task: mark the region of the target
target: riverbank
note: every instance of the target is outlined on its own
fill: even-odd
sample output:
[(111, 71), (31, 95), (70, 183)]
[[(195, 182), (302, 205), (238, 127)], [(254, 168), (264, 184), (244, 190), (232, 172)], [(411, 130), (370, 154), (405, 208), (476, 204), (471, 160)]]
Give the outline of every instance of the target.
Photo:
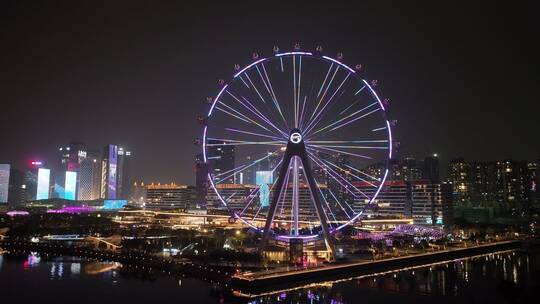
[(0, 241), (0, 250), (3, 249), (9, 252), (37, 252), (60, 256), (72, 256), (90, 259), (96, 261), (105, 261), (118, 262), (127, 267), (131, 267), (141, 271), (156, 271), (179, 276), (185, 275), (212, 282), (228, 282), (232, 274), (230, 267), (221, 267), (217, 266), (211, 267), (204, 265), (200, 265), (187, 261), (180, 261), (158, 257), (153, 255), (125, 252), (116, 252), (64, 245), (63, 243), (37, 243), (21, 241)]
[(310, 269), (302, 269), (276, 273), (260, 272), (234, 275), (231, 280), (231, 285), (235, 293), (240, 296), (253, 297), (264, 293), (269, 290), (284, 289), (306, 284), (337, 280), (345, 277), (367, 275), (379, 273), (392, 270), (441, 262), (478, 255), (501, 251), (520, 249), (523, 245), (523, 241), (519, 240), (492, 243), (464, 248), (454, 248), (440, 251), (374, 261), (366, 261), (341, 264), (331, 264), (320, 268)]

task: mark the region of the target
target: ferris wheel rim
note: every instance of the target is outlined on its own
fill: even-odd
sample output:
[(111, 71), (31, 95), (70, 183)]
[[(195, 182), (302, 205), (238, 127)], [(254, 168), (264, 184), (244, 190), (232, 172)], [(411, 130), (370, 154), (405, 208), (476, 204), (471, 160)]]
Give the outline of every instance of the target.
[[(209, 164), (206, 153), (207, 147), (207, 141), (208, 121), (212, 114), (216, 104), (226, 90), (238, 77), (257, 66), (272, 59), (298, 55), (333, 63), (350, 72), (356, 78), (362, 81), (369, 90), (371, 94), (377, 101), (378, 105), (381, 110), (381, 114), (386, 126), (388, 137), (388, 155), (385, 160), (385, 172), (375, 193), (370, 199), (366, 206), (371, 205), (378, 196), (385, 183), (389, 173), (389, 163), (392, 157), (393, 143), (391, 125), (387, 117), (386, 109), (380, 97), (367, 80), (363, 78), (352, 68), (346, 64), (333, 58), (323, 55), (314, 54), (310, 52), (297, 51), (277, 53), (271, 56), (258, 59), (236, 72), (228, 82), (224, 84), (215, 97), (208, 112), (206, 120), (204, 124), (202, 146), (204, 163)], [(234, 218), (238, 219), (251, 228), (255, 229), (256, 231), (263, 232), (263, 230), (239, 215), (236, 210), (231, 209), (218, 190), (213, 180), (212, 176), (209, 172), (207, 175), (211, 187), (217, 196), (222, 205), (225, 206)], [(330, 227), (330, 233), (335, 233), (347, 226), (354, 224), (364, 213), (365, 207), (355, 215), (344, 223), (336, 227)], [(276, 235), (275, 238), (286, 240), (296, 238), (309, 240), (319, 237), (320, 234), (311, 234), (309, 235), (298, 235), (294, 236), (286, 235)]]

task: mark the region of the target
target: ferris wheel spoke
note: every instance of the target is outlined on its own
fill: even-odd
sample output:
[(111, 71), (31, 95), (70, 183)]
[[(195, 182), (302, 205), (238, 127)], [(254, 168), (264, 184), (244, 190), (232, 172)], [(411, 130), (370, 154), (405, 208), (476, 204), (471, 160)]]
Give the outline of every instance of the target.
[(386, 150), (389, 148), (385, 146), (356, 146), (338, 145), (311, 145), (314, 147), (319, 147), (334, 148), (353, 149), (371, 149), (382, 150)]
[(254, 200), (260, 190), (260, 186), (257, 186), (250, 194), (248, 197), (252, 197), (249, 200), (249, 201), (243, 209), (238, 215), (238, 216), (242, 216), (246, 210), (247, 210), (249, 206)]
[(336, 68), (329, 82), (324, 91), (323, 95), (321, 96), (321, 92), (325, 86), (327, 79), (332, 69), (334, 64), (332, 63), (327, 73), (319, 91), (317, 95), (318, 101), (318, 102), (312, 114), (311, 115), (309, 120), (311, 120), (317, 111), (328, 90), (336, 75), (339, 69), (339, 66), (336, 66)]
[(387, 129), (387, 127), (385, 126), (383, 127), (377, 128), (370, 130), (373, 132), (381, 131)]
[(323, 150), (340, 153), (343, 154), (360, 158), (367, 159), (373, 159), (372, 157), (355, 153), (350, 152), (336, 149), (332, 148), (325, 147), (321, 146), (311, 145), (305, 148), (310, 149), (311, 149), (328, 154), (332, 154), (321, 150)]
[[(342, 122), (336, 126), (334, 126), (330, 129), (317, 136), (320, 136), (324, 134), (327, 134), (341, 128), (346, 126), (350, 124), (368, 116), (372, 114), (381, 110), (381, 108), (377, 108), (375, 109), (362, 115), (349, 120), (349, 121)], [(313, 136), (317, 133), (319, 133), (323, 130), (322, 129), (315, 132), (309, 135), (309, 136)]]
[[(278, 102), (269, 78), (264, 67), (264, 63), (260, 64), (262, 65), (265, 76), (264, 78), (258, 66), (256, 66), (256, 69), (268, 93), (276, 108), (280, 114), (283, 118), (285, 120), (283, 116), (282, 110)], [(265, 79), (266, 76), (266, 81)]]
[[(318, 119), (318, 118), (324, 111), (336, 95), (341, 89), (343, 85), (349, 78), (351, 74), (350, 71), (338, 87), (324, 105), (318, 112), (311, 120), (311, 121), (306, 128), (306, 133), (308, 133), (310, 129), (314, 128), (319, 122), (322, 119)], [(324, 97), (325, 96), (321, 97), (324, 98)]]
[(300, 112), (300, 102), (301, 84), (302, 62), (302, 56), (299, 56), (298, 72), (297, 76), (296, 60), (296, 56), (293, 56), (293, 92), (294, 124), (295, 128), (299, 128)]
[(215, 176), (215, 177), (222, 176), (227, 173), (231, 173), (225, 177), (221, 178), (217, 181), (214, 183), (218, 184), (225, 180), (226, 180), (243, 171), (268, 158), (274, 154), (280, 150), (276, 150), (275, 152), (269, 153), (265, 156), (261, 158), (255, 160), (248, 164), (244, 164), (233, 169), (226, 171), (228, 172), (221, 173)]
[(345, 166), (352, 170), (365, 176), (372, 179), (372, 180), (380, 182), (380, 179), (376, 177), (370, 175), (360, 170), (349, 165), (345, 164)]
[(359, 197), (357, 196), (359, 195), (348, 188), (352, 188), (365, 197), (369, 199), (369, 196), (368, 196), (363, 192), (356, 187), (346, 179), (337, 172), (331, 168), (327, 165), (319, 161), (312, 153), (308, 151), (309, 156), (312, 160), (314, 162), (321, 168), (324, 170), (325, 168), (328, 173), (330, 177), (331, 177), (342, 186), (350, 193), (355, 197)]
[[(281, 106), (280, 108), (279, 103), (274, 91), (269, 77), (265, 67), (264, 63), (261, 65), (265, 76), (268, 83), (270, 89), (271, 95), (272, 96), (274, 101), (277, 108), (281, 111)], [(261, 77), (262, 79), (262, 74)]]
[(378, 104), (379, 103), (375, 102), (367, 106), (344, 117), (338, 120), (319, 129), (311, 134), (311, 136), (312, 136), (318, 133), (334, 126), (350, 118), (355, 116), (372, 107)]
[[(372, 183), (357, 175), (352, 173), (345, 169), (327, 160), (323, 159), (322, 160), (322, 161), (343, 172), (347, 175), (353, 176), (354, 177), (376, 188), (378, 187), (378, 186)], [(346, 165), (348, 168), (353, 169), (354, 167)]]
[(263, 121), (267, 124), (275, 129), (281, 134), (285, 136), (286, 136), (286, 132), (285, 134), (281, 129), (276, 126), (265, 116), (251, 103), (244, 97), (242, 96), (243, 101), (233, 94), (228, 90), (227, 89), (226, 93), (247, 109), (254, 115)]
[[(280, 195), (280, 197), (278, 198), (283, 198), (281, 201), (280, 216), (282, 216), (285, 208), (285, 201), (287, 196), (287, 192), (290, 175), (290, 171), (291, 171), (290, 169), (286, 171), (286, 174), (284, 178), (284, 185), (288, 185), (283, 188), (282, 186), (283, 193), (284, 192), (282, 197), (281, 196), (282, 193), (278, 194)], [(277, 200), (279, 201), (279, 199)]]
[(241, 74), (239, 77), (242, 82), (246, 87), (247, 88), (249, 89), (250, 87), (247, 83), (243, 78)]
[[(267, 103), (253, 82), (249, 76), (249, 75), (247, 72), (245, 73), (246, 77), (251, 84), (254, 89), (261, 100), (265, 105)], [(283, 120), (283, 121), (285, 124), (285, 126), (288, 126), (287, 122), (281, 110), (278, 105), (274, 102), (274, 104), (276, 107), (278, 111), (278, 112)]]
[(338, 222), (337, 221), (337, 219), (330, 206), (330, 205), (325, 196), (320, 188), (318, 188), (318, 190), (325, 203), (328, 210), (328, 212), (324, 212), (324, 216), (326, 217), (327, 221), (328, 224), (333, 228), (331, 223), (332, 223), (328, 215), (329, 212), (330, 214), (334, 220), (334, 223)]
[(354, 96), (358, 95), (359, 93), (363, 91), (366, 87), (366, 85), (363, 85), (358, 91), (354, 93)]
[[(340, 201), (333, 192), (330, 188), (328, 189), (331, 195), (344, 213), (350, 220), (352, 217), (346, 210), (343, 206)], [(346, 201), (347, 200), (342, 201), (345, 203), (352, 213), (353, 217), (355, 214), (355, 212), (354, 211)]]
[(307, 97), (305, 94), (302, 107), (301, 112), (299, 124), (299, 128), (303, 129), (304, 118), (304, 114), (306, 109), (306, 105)]
[[(363, 99), (360, 98), (356, 100), (349, 105), (342, 111), (338, 114), (340, 115), (344, 114), (344, 113), (358, 103)], [(358, 95), (361, 91), (362, 92), (366, 87), (365, 83), (358, 91), (354, 93), (354, 96)]]
[(240, 112), (220, 101), (219, 100), (219, 104), (224, 106), (229, 110), (237, 114), (238, 115), (235, 115), (225, 110), (218, 106), (215, 108), (230, 115), (241, 120), (251, 124), (254, 124), (265, 130), (269, 132), (271, 132), (268, 128), (262, 125)]
[(208, 138), (208, 140), (217, 141), (223, 143), (213, 143), (205, 144), (209, 147), (216, 146), (229, 146), (250, 145), (266, 145), (279, 146), (283, 146), (287, 143), (283, 140), (279, 141), (267, 141), (263, 142), (249, 141), (244, 141), (228, 139), (216, 138)]
[(259, 133), (252, 132), (248, 131), (231, 128), (225, 128), (225, 130), (232, 132), (238, 133), (245, 134), (262, 137), (269, 138), (279, 141), (283, 139), (283, 138), (267, 135)]

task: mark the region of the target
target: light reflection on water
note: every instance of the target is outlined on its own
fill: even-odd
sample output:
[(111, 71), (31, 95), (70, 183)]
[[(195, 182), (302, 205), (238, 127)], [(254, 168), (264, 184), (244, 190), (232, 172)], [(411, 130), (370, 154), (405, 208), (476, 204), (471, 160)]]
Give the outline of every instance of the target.
[[(137, 303), (146, 303), (159, 297), (166, 299), (174, 297), (195, 303), (305, 303), (386, 303), (390, 302), (411, 303), (427, 303), (436, 300), (440, 303), (463, 302), (481, 302), (502, 303), (517, 301), (532, 294), (539, 281), (540, 257), (537, 253), (506, 252), (417, 268), (410, 268), (400, 271), (318, 284), (303, 288), (269, 294), (255, 298), (233, 298), (225, 288), (217, 290), (210, 283), (190, 278), (172, 278), (165, 276), (142, 277), (137, 274), (126, 274), (125, 270), (119, 263), (95, 262), (69, 257), (52, 258), (33, 253), (18, 259), (0, 255), (0, 284), (19, 284), (31, 280), (30, 284), (47, 289), (61, 288), (66, 284), (70, 284), (76, 293), (77, 288), (85, 290), (94, 288), (99, 291), (109, 292), (110, 301)], [(34, 299), (33, 289), (27, 291), (28, 302)], [(39, 291), (35, 290), (35, 299), (39, 299)], [(113, 292), (106, 286), (116, 286)], [(45, 279), (51, 283), (47, 284), (41, 280)], [(97, 299), (89, 297), (88, 301)]]
[(429, 302), (435, 299), (439, 302), (479, 302), (489, 301), (493, 303), (500, 303), (513, 302), (534, 293), (535, 286), (539, 286), (540, 256), (536, 254), (526, 254), (522, 252), (505, 252), (502, 253), (457, 260), (443, 264), (439, 264), (413, 269), (409, 269), (377, 276), (366, 276), (359, 278), (353, 278), (321, 284), (314, 284), (304, 289), (296, 289), (276, 294), (271, 294), (250, 300), (252, 304), (281, 302), (288, 303), (358, 303), (360, 298), (369, 303), (404, 302)]

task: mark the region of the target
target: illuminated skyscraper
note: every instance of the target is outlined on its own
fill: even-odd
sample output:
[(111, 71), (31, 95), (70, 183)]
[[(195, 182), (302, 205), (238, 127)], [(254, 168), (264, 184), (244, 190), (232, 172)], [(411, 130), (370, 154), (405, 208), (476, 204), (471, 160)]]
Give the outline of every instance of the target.
[(68, 200), (75, 200), (76, 198), (77, 184), (77, 172), (71, 171), (67, 171), (66, 170), (65, 175), (64, 197), (64, 198)]
[(50, 189), (50, 169), (40, 168), (38, 169), (37, 182), (36, 200), (49, 199)]
[(79, 169), (78, 186), (78, 195), (77, 193), (78, 200), (95, 200), (100, 198), (101, 176), (101, 158), (97, 152), (91, 151), (87, 151), (86, 157), (81, 161)]
[[(28, 169), (25, 172), (23, 176), (22, 181), (20, 188), (20, 193), (21, 197), (20, 202), (24, 202), (38, 199), (36, 197), (38, 186), (38, 175), (39, 171), (43, 166), (43, 162), (35, 160), (30, 162)], [(48, 196), (48, 189), (47, 194)]]
[(118, 147), (115, 145), (107, 145), (104, 149), (102, 161), (101, 176), (101, 198), (108, 199), (117, 199), (117, 177), (118, 155)]
[(132, 156), (132, 152), (125, 149), (122, 147), (118, 147), (117, 182), (117, 199), (131, 199), (131, 189), (133, 182), (131, 178), (130, 171), (130, 164)]
[(10, 174), (10, 165), (8, 164), (0, 164), (0, 204), (6, 204), (8, 201), (9, 188)]

